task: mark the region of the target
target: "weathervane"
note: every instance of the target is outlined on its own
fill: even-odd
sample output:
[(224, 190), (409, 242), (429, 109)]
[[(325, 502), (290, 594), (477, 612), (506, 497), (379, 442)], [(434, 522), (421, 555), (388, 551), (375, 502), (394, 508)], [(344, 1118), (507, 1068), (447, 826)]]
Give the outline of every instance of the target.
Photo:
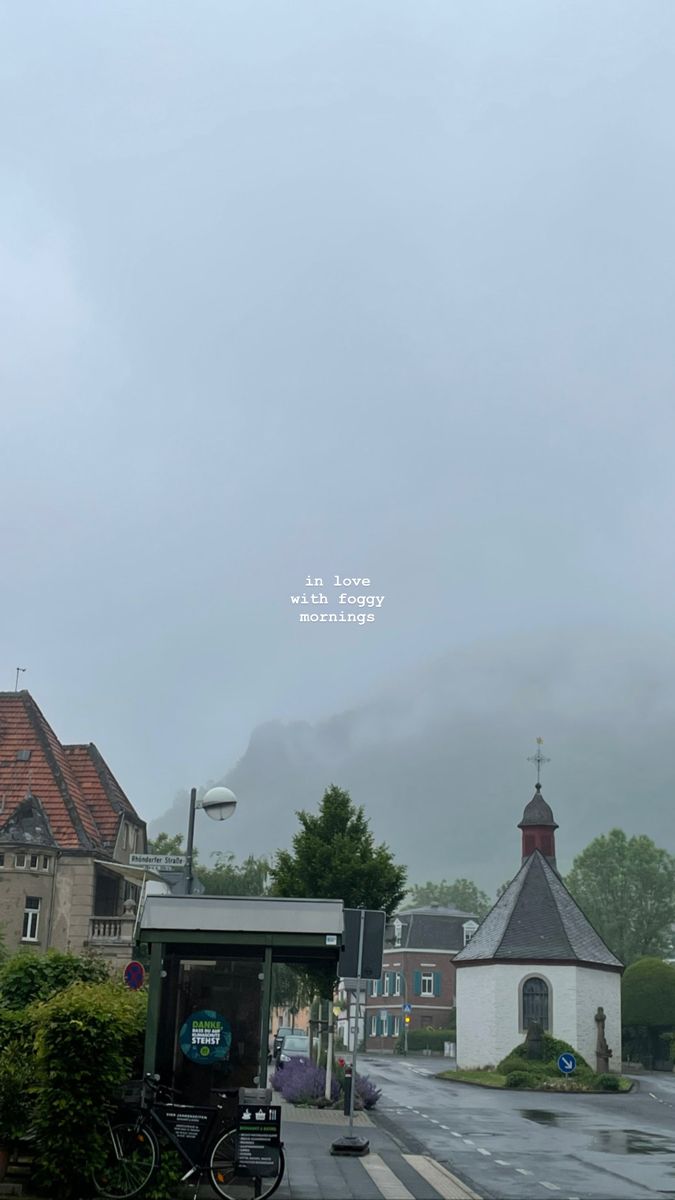
[(25, 673), (26, 669), (21, 667), (16, 667), (15, 692), (18, 692), (19, 674), (21, 673)]
[(531, 762), (537, 766), (537, 789), (540, 789), (540, 773), (542, 764), (550, 762), (550, 759), (544, 756), (541, 749), (543, 742), (543, 738), (537, 736), (537, 751), (535, 755), (528, 757), (527, 761)]

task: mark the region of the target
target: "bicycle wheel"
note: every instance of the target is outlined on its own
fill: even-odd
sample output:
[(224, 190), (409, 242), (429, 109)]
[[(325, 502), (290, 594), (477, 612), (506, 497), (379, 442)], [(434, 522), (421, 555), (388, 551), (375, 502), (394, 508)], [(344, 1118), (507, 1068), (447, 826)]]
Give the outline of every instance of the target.
[(249, 1176), (238, 1171), (235, 1160), (236, 1129), (232, 1129), (221, 1137), (214, 1145), (210, 1161), (209, 1172), (211, 1184), (215, 1191), (226, 1200), (264, 1200), (275, 1192), (283, 1177), (285, 1166), (284, 1152), (280, 1147), (278, 1151), (279, 1158), (277, 1171), (263, 1176)]
[(92, 1173), (93, 1184), (99, 1194), (112, 1200), (125, 1200), (138, 1194), (152, 1176), (159, 1159), (159, 1146), (153, 1131), (147, 1127), (129, 1123), (110, 1125), (110, 1136), (107, 1147), (105, 1164)]

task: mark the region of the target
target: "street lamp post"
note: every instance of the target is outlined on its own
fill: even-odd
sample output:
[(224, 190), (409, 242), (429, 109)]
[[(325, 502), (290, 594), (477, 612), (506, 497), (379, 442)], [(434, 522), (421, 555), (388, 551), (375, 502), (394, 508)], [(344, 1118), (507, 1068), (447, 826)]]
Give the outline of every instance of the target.
[(225, 820), (232, 816), (237, 806), (237, 800), (233, 792), (225, 787), (214, 787), (209, 790), (199, 802), (197, 798), (197, 788), (191, 788), (190, 799), (185, 870), (185, 890), (187, 895), (191, 895), (193, 890), (193, 850), (195, 815), (198, 808), (203, 809), (212, 820)]

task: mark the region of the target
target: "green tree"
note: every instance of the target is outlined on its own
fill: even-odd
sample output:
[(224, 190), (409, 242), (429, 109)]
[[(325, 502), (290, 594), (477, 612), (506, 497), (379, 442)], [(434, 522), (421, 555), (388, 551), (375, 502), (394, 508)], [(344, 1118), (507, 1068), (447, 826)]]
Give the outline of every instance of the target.
[(492, 906), (489, 897), (471, 881), (463, 878), (449, 882), (444, 879), (439, 882), (428, 881), (410, 888), (408, 893), (413, 907), (424, 907), (434, 904), (456, 908), (462, 911), (476, 915), (482, 919)]
[(148, 841), (148, 852), (153, 854), (164, 855), (178, 855), (184, 853), (183, 842), (183, 834), (169, 835), (165, 832), (160, 832), (156, 838)]
[(272, 894), (279, 896), (329, 898), (341, 898), (347, 908), (383, 909), (389, 914), (395, 912), (405, 894), (406, 867), (396, 864), (387, 846), (383, 844), (376, 846), (363, 808), (355, 805), (346, 791), (332, 785), (326, 791), (316, 814), (301, 810), (297, 815), (301, 827), (293, 839), (293, 851), (279, 851), (271, 868)]
[(671, 945), (671, 928), (675, 922), (675, 858), (644, 835), (628, 838), (622, 830), (614, 829), (608, 834), (595, 838), (574, 861), (565, 884), (589, 920), (612, 951), (627, 965), (644, 956), (662, 957), (669, 952)]
[(243, 896), (262, 896), (268, 894), (268, 885), (270, 866), (267, 858), (250, 855), (238, 865), (233, 854), (217, 853), (215, 865), (210, 868), (199, 866), (197, 873), (208, 895)]
[(675, 967), (656, 957), (645, 957), (635, 962), (625, 970), (622, 982), (622, 1023), (624, 1027), (624, 1036), (631, 1058), (648, 1059), (645, 1065), (650, 1066), (651, 1060), (668, 1058), (668, 1052), (663, 1035), (668, 1034), (675, 1028)]

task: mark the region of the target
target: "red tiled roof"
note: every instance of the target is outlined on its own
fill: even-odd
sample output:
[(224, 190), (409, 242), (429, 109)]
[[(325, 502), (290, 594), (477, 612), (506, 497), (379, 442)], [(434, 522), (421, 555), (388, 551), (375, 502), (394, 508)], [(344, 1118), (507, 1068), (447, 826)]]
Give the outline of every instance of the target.
[(68, 745), (64, 747), (68, 763), (82, 790), (98, 827), (106, 841), (112, 845), (116, 838), (121, 814), (126, 813), (137, 823), (139, 819), (133, 807), (94, 744), (84, 745)]
[[(28, 691), (0, 692), (0, 799), (4, 800), (0, 821), (5, 824), (29, 793), (39, 800), (56, 843), (60, 848), (90, 850), (107, 848), (114, 838), (121, 811), (135, 812), (94, 746), (68, 748), (61, 744)], [(17, 751), (30, 750), (28, 761), (17, 761)], [(84, 766), (85, 754), (91, 765), (91, 771)], [(101, 776), (113, 782), (107, 786), (101, 782)]]

